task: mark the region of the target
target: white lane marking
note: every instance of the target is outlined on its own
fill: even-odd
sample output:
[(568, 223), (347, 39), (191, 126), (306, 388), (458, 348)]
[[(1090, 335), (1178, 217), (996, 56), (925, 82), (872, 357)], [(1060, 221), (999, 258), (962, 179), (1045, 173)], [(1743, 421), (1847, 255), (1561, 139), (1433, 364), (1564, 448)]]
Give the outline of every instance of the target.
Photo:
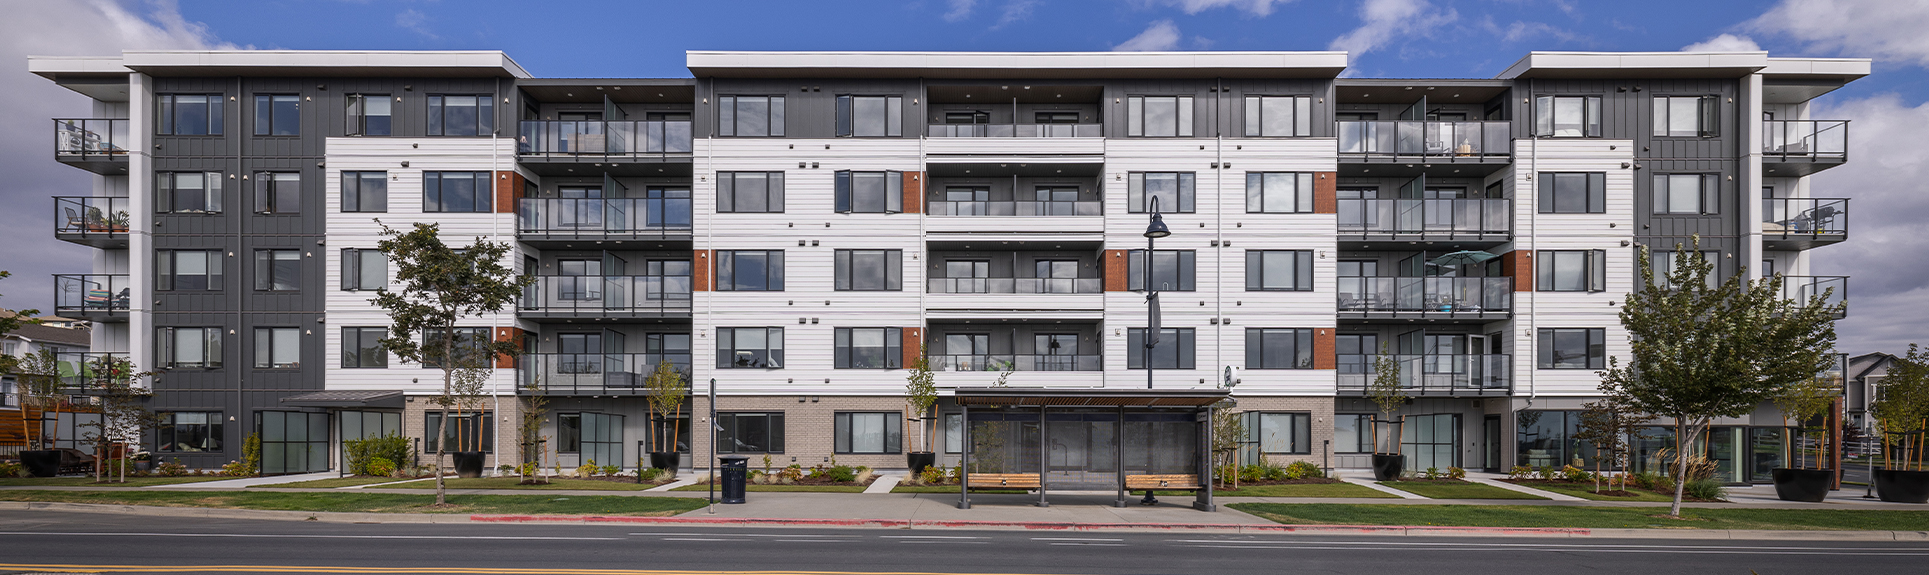
[(628, 533), (632, 536), (695, 536), (710, 535), (706, 533), (666, 533), (650, 532), (646, 533), (642, 532)]
[(834, 535), (798, 534), (730, 534), (731, 536), (754, 537), (768, 537), (772, 538), (785, 537), (837, 538), (860, 538), (860, 535)]
[[(1713, 545), (1663, 545), (1617, 544), (1499, 543), (1476, 543), (1480, 547), (1565, 548), (1582, 548), (1586, 549), (1603, 548), (1681, 549), (1792, 550), (1814, 550), (1837, 551), (1859, 550), (1882, 551), (1929, 551), (1926, 547), (1811, 547), (1777, 546)], [(1443, 546), (1461, 547), (1469, 544), (1461, 542), (1399, 542), (1351, 541), (1276, 540), (1165, 540), (1169, 542), (1226, 544), (1309, 544), (1430, 547)]]
[[(1731, 550), (1706, 550), (1632, 549), (1604, 548), (1591, 551), (1602, 553), (1677, 554), (1746, 555), (1807, 555), (1840, 556), (1929, 556), (1929, 551), (1907, 552), (1860, 552), (1848, 553), (1824, 551), (1774, 551), (1758, 552), (1739, 549)], [(1383, 551), (1390, 550), (1383, 547), (1351, 546), (1267, 546), (1245, 545), (1185, 545), (1183, 547), (1226, 549), (1334, 550)], [(1443, 546), (1435, 548), (1408, 548), (1403, 550), (1426, 551), (1456, 550), (1461, 551), (1502, 551), (1509, 550), (1555, 552), (1584, 552), (1589, 550), (1572, 549), (1520, 548), (1508, 549), (1460, 546)]]
[(1048, 544), (1052, 546), (1104, 546), (1115, 547), (1126, 546), (1124, 543), (1100, 543), (1078, 542), (1055, 542)]
[(1, 535), (101, 536), (154, 537), (267, 538), (327, 539), (419, 539), (428, 540), (451, 539), (520, 540), (571, 540), (590, 541), (603, 540), (616, 541), (625, 539), (612, 537), (554, 537), (532, 536), (467, 536), (403, 535), (330, 535), (308, 534), (235, 534), (213, 533), (161, 533), (125, 532), (0, 532)]
[(1042, 538), (1038, 537), (1034, 537), (1030, 540), (1039, 541), (1087, 541), (1110, 542), (1119, 542), (1124, 539), (1112, 538), (1054, 538), (1048, 537)]
[(912, 535), (910, 536), (880, 536), (880, 538), (889, 539), (942, 539), (959, 540), (986, 539), (986, 537), (964, 536), (947, 536), (925, 535)]
[(689, 541), (712, 542), (721, 542), (725, 541), (742, 542), (752, 541), (749, 539), (711, 538), (663, 538), (664, 541)]
[(818, 543), (829, 543), (856, 542), (849, 539), (773, 539), (774, 542), (795, 542)]

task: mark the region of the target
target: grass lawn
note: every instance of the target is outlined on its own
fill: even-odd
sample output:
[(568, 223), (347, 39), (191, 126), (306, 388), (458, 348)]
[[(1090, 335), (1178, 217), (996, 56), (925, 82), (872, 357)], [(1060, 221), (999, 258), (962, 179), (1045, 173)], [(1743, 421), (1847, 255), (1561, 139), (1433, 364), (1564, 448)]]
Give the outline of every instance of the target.
[[(1524, 483), (1523, 486), (1592, 500), (1603, 501), (1667, 502), (1673, 501), (1671, 496), (1655, 493), (1632, 486), (1628, 491), (1636, 495), (1629, 497), (1623, 497), (1595, 494), (1591, 486), (1569, 485), (1537, 483)], [(1607, 489), (1604, 483), (1603, 490)]]
[[(749, 484), (745, 486), (747, 492), (813, 492), (836, 493), (862, 493), (867, 486), (855, 485), (767, 485)], [(671, 491), (688, 492), (705, 492), (709, 490), (709, 486), (705, 484), (694, 484), (672, 489)]]
[[(521, 479), (517, 477), (486, 477), (482, 478), (447, 478), (443, 481), (448, 489), (499, 489), (522, 490), (585, 490), (608, 491), (640, 491), (658, 487), (654, 484), (643, 484), (574, 479), (551, 479), (547, 484), (529, 485), (519, 485)], [(434, 489), (434, 482), (432, 478), (418, 481), (373, 487), (369, 489)]]
[(1687, 508), (1682, 513), (1691, 520), (1666, 519), (1667, 507), (1573, 507), (1565, 506), (1314, 504), (1232, 503), (1230, 507), (1284, 524), (1409, 525), (1515, 527), (1743, 529), (1768, 530), (1922, 530), (1929, 527), (1929, 511), (1805, 509)]
[(1543, 500), (1547, 498), (1472, 482), (1432, 481), (1381, 481), (1381, 485), (1433, 499), (1526, 499)]
[(703, 507), (706, 502), (693, 498), (612, 496), (494, 495), (448, 495), (449, 508), (432, 508), (433, 495), (359, 492), (225, 492), (161, 491), (64, 491), (10, 490), (0, 492), (0, 501), (28, 501), (158, 506), (334, 512), (510, 514), (570, 514), (668, 516)]
[(81, 477), (27, 478), (0, 478), (0, 486), (77, 486), (100, 487), (141, 487), (159, 485), (180, 484), (232, 479), (237, 478), (222, 476), (189, 476), (169, 477), (163, 476), (141, 477), (128, 477), (126, 483), (95, 483), (93, 476)]
[(335, 488), (403, 481), (403, 479), (395, 478), (351, 476), (347, 477), (264, 485), (253, 485), (248, 487), (267, 488)]
[(1289, 484), (1242, 486), (1237, 490), (1215, 489), (1215, 495), (1225, 497), (1323, 497), (1346, 498), (1398, 498), (1396, 496), (1362, 486), (1348, 483), (1330, 483), (1328, 484)]

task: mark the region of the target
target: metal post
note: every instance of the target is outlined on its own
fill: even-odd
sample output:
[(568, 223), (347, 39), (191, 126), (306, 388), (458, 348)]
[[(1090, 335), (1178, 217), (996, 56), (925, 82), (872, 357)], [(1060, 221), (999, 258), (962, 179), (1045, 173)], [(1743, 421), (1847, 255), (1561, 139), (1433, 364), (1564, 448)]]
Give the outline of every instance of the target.
[[(1146, 329), (1143, 340), (1144, 348), (1144, 366), (1147, 373), (1147, 386), (1149, 390), (1154, 388), (1153, 369), (1153, 348), (1158, 334), (1153, 331), (1160, 326), (1154, 326), (1152, 320), (1157, 302), (1152, 270), (1155, 251), (1155, 238), (1148, 237), (1148, 248), (1143, 259), (1145, 286), (1147, 293), (1148, 316)], [(1156, 217), (1157, 211), (1157, 198), (1153, 197), (1150, 202)]]
[(1114, 433), (1115, 477), (1117, 484), (1117, 494), (1114, 506), (1122, 508), (1127, 506), (1126, 495), (1126, 471), (1123, 467), (1123, 453), (1125, 429), (1124, 407), (1120, 405), (1117, 409), (1117, 419)]
[(716, 420), (716, 378), (711, 378), (709, 382), (708, 397), (709, 418), (708, 422), (711, 433), (710, 450), (710, 455), (706, 464), (706, 471), (711, 475), (708, 482), (709, 513), (714, 514), (716, 499), (715, 493), (718, 476), (715, 469), (717, 442), (717, 432), (720, 428)]
[(1050, 503), (1046, 502), (1047, 482), (1049, 467), (1049, 450), (1051, 445), (1049, 440), (1047, 407), (1040, 405), (1039, 431), (1040, 457), (1039, 489), (1035, 505), (1039, 507), (1048, 507)]
[(968, 473), (972, 443), (971, 424), (969, 418), (969, 407), (961, 402), (961, 418), (963, 419), (960, 458), (958, 477), (960, 482), (960, 494), (959, 509), (969, 509), (970, 505), (968, 497)]

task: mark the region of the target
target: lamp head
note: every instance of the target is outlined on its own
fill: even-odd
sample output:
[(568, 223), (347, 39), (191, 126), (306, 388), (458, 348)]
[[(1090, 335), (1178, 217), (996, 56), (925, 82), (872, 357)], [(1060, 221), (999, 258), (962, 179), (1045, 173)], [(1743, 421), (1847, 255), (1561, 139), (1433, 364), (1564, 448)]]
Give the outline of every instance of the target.
[(1155, 239), (1170, 236), (1171, 232), (1163, 221), (1161, 215), (1156, 212), (1152, 214), (1150, 223), (1143, 236), (1147, 238)]

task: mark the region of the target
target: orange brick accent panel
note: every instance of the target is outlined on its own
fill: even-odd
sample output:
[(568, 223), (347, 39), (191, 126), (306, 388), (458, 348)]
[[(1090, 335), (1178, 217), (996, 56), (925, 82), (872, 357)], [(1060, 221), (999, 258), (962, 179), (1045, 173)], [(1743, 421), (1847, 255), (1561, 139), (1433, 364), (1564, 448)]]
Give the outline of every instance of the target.
[(494, 188), (494, 212), (499, 213), (517, 213), (518, 200), (522, 197), (527, 181), (525, 177), (514, 171), (497, 171), (495, 175)]
[(1337, 214), (1337, 200), (1336, 196), (1337, 180), (1337, 172), (1316, 172), (1314, 192), (1314, 213), (1325, 214)]
[(1325, 370), (1336, 369), (1337, 360), (1336, 353), (1336, 330), (1329, 328), (1317, 328), (1315, 332), (1315, 338), (1313, 342), (1313, 348), (1314, 369)]
[(1103, 255), (1104, 259), (1103, 265), (1104, 273), (1103, 287), (1104, 291), (1127, 291), (1128, 285), (1126, 274), (1129, 269), (1127, 259), (1128, 250), (1105, 250)]
[(693, 291), (712, 291), (711, 284), (714, 267), (711, 256), (711, 250), (695, 250), (693, 257)]
[(903, 177), (902, 192), (903, 196), (902, 201), (904, 213), (922, 213), (925, 201), (924, 199), (923, 172), (906, 171), (902, 173)]
[(1515, 278), (1515, 288), (1516, 292), (1534, 291), (1534, 269), (1531, 250), (1514, 250), (1503, 255), (1502, 262), (1503, 275)]
[(915, 327), (907, 327), (902, 329), (902, 365), (908, 369), (913, 365), (922, 351), (922, 329)]
[[(522, 345), (522, 341), (526, 331), (519, 328), (511, 327), (500, 327), (495, 329), (495, 341), (500, 342), (511, 342), (516, 344), (519, 349)], [(498, 354), (495, 367), (507, 369), (516, 367), (515, 357), (507, 354)]]

